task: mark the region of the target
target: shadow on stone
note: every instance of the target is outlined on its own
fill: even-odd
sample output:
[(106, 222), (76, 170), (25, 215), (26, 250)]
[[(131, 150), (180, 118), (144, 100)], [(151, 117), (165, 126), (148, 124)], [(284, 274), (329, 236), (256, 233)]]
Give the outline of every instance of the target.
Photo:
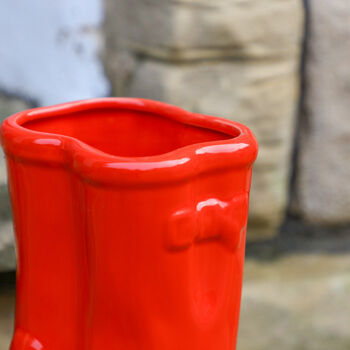
[(271, 239), (258, 242), (251, 242), (247, 243), (246, 254), (247, 258), (252, 258), (264, 260), (269, 260), (278, 258), (285, 254), (299, 254), (304, 253), (308, 254), (321, 253), (335, 254), (346, 253), (350, 253), (350, 226), (324, 227), (319, 227), (307, 224), (296, 217), (288, 216), (281, 227), (277, 236)]

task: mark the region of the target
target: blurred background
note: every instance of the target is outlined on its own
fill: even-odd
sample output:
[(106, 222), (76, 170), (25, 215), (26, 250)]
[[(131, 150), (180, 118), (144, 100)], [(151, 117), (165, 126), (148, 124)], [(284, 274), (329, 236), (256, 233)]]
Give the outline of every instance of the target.
[[(254, 131), (260, 146), (260, 152), (255, 167), (252, 186), (245, 275), (238, 346), (238, 350), (290, 350), (350, 350), (350, 40), (350, 2), (345, 0), (63, 0), (52, 2), (40, 0), (2, 0), (0, 6), (0, 119), (23, 109), (80, 99), (103, 96), (135, 96), (165, 101), (196, 112), (221, 116), (244, 123)], [(6, 182), (6, 170), (1, 153), (0, 174), (0, 350), (8, 349), (13, 325), (15, 282), (15, 259), (11, 218)]]

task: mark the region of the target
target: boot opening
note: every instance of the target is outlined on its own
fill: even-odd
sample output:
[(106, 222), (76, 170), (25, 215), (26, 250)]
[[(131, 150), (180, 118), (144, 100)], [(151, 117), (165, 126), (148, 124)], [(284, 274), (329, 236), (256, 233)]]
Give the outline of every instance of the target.
[(59, 116), (48, 116), (25, 122), (22, 126), (31, 130), (36, 131), (63, 135), (75, 138), (99, 150), (116, 156), (129, 157), (142, 157), (158, 155), (192, 144), (229, 139), (238, 136), (240, 130), (236, 129), (236, 134), (227, 134), (217, 131), (187, 124), (172, 119), (148, 112), (118, 109), (108, 108), (110, 109), (100, 109), (69, 113)]

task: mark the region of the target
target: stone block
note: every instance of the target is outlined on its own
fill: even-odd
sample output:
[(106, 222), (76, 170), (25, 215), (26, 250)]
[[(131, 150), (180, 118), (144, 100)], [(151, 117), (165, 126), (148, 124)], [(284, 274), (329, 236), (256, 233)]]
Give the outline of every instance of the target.
[(298, 52), (302, 29), (303, 15), (303, 8), (301, 0), (186, 0), (175, 1), (169, 0), (107, 0), (107, 31), (115, 33), (112, 42), (118, 42), (118, 45), (139, 54), (173, 61), (178, 60), (237, 57), (238, 58), (263, 58), (288, 57)]
[[(11, 218), (11, 210), (7, 187), (7, 173), (4, 155), (0, 146), (0, 272), (11, 270), (15, 270), (15, 260), (14, 241)], [(17, 112), (27, 109), (31, 107), (29, 103), (19, 98), (7, 96), (0, 96), (0, 123), (7, 117)]]
[(298, 171), (296, 182), (297, 203), (293, 205), (305, 220), (318, 225), (342, 225), (350, 223), (350, 164), (349, 160), (350, 148), (350, 77), (349, 73), (350, 49), (350, 4), (348, 0), (309, 0), (310, 12), (309, 35), (306, 62), (306, 72), (307, 88), (305, 96), (305, 113), (303, 117), (299, 145)]

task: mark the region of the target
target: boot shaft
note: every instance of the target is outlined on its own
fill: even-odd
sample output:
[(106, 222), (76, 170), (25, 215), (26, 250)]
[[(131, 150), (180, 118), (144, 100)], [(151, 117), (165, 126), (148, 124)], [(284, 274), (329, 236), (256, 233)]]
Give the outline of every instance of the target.
[(157, 102), (132, 99), (99, 99), (22, 112), (8, 119), (2, 126), (1, 135), (7, 159), (10, 191), (14, 216), (17, 251), (17, 280), (16, 329), (12, 349), (32, 348), (56, 350), (117, 348), (128, 349), (206, 349), (231, 350), (235, 345), (238, 326), (251, 169), (257, 150), (255, 139), (246, 127), (229, 121), (194, 114)]

